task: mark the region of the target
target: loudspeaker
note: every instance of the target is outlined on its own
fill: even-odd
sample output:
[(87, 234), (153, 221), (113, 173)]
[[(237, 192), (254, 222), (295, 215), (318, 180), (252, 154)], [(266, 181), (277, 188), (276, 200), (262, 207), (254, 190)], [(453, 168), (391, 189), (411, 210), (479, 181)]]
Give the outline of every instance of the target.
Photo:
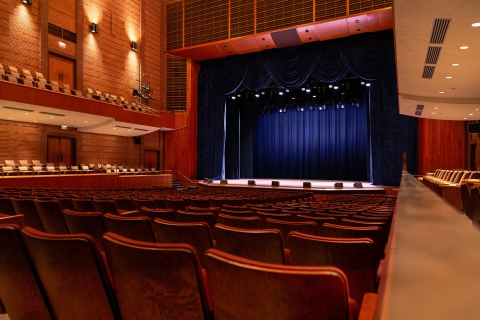
[(209, 182), (209, 178), (207, 177), (206, 177), (203, 182), (206, 183), (208, 183)]
[(279, 187), (280, 186), (280, 182), (278, 181), (272, 181), (272, 187)]
[(220, 182), (221, 186), (223, 184), (228, 184), (228, 180), (224, 179), (223, 178)]
[(255, 186), (256, 184), (254, 180), (248, 180), (248, 185), (251, 186)]
[(303, 182), (303, 188), (311, 188), (311, 182)]
[(339, 182), (341, 183), (335, 183), (334, 186), (336, 188), (343, 188), (343, 183)]
[(353, 186), (355, 187), (353, 188), (363, 188), (363, 186), (361, 182), (355, 182)]
[(211, 184), (209, 183), (213, 183), (213, 179), (209, 179), (208, 183)]
[(137, 137), (133, 137), (134, 144), (141, 144), (141, 137), (139, 136)]

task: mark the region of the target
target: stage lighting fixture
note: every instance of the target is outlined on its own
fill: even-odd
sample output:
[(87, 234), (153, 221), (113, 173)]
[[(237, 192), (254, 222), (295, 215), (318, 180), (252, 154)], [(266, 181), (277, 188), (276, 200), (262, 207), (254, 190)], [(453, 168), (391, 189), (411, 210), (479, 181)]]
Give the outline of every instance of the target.
[(255, 97), (259, 97), (260, 96), (258, 92), (256, 92), (255, 95)]
[(138, 51), (138, 43), (134, 41), (132, 41), (131, 44), (131, 49), (134, 51)]
[(272, 187), (279, 187), (280, 186), (280, 182), (278, 181), (272, 181)]
[(239, 94), (237, 94), (238, 97), (242, 97), (241, 96), (240, 92)]
[(265, 91), (262, 91), (261, 94), (264, 95), (265, 93)]
[(231, 99), (235, 100), (237, 98), (234, 96), (232, 96)]
[(342, 109), (344, 109), (344, 104), (341, 104), (340, 107)]
[(285, 107), (283, 110), (284, 114), (285, 113), (287, 112), (287, 108)]
[(337, 110), (338, 109), (340, 108), (340, 104), (338, 102), (336, 105)]
[(359, 102), (356, 102), (356, 106), (357, 108), (361, 106), (360, 105)]
[(308, 84), (305, 89), (306, 92), (310, 92), (311, 90)]
[(22, 0), (23, 3), (27, 4), (32, 5), (32, 0)]
[(316, 95), (311, 96), (314, 98), (316, 98)]
[(300, 107), (300, 111), (303, 112), (304, 110), (304, 108), (302, 107)]
[(314, 109), (313, 104), (312, 106), (311, 104), (309, 108), (312, 112)]
[(334, 86), (330, 85), (327, 87), (331, 88)]
[(362, 80), (361, 85), (365, 85), (365, 82), (363, 81)]
[(302, 87), (301, 90), (304, 91), (307, 89), (304, 87)]
[(281, 107), (279, 110), (280, 113), (283, 113), (283, 109)]
[(93, 22), (92, 23), (90, 28), (92, 33), (98, 33), (99, 31), (99, 29), (98, 24), (97, 24)]
[(281, 90), (279, 90), (278, 94), (281, 95), (283, 95), (285, 93)]
[(284, 91), (288, 93), (289, 91), (289, 89), (287, 89)]
[(368, 87), (372, 84), (369, 83), (364, 84)]
[(334, 86), (333, 89), (335, 89), (335, 90), (339, 88), (338, 86)]

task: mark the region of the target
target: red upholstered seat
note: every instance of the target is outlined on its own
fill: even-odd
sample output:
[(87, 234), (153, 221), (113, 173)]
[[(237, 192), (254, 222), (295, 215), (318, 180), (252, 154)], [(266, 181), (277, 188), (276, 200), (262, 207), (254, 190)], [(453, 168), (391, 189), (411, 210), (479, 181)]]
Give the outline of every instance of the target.
[(27, 227), (22, 230), (22, 236), (45, 290), (56, 318), (76, 320), (87, 319), (97, 319), (110, 320), (119, 319), (119, 314), (111, 280), (108, 274), (107, 269), (93, 238), (86, 234), (65, 235), (49, 234)]
[(123, 320), (152, 319), (212, 319), (200, 264), (194, 248), (186, 244), (145, 243), (129, 239), (107, 232), (104, 236), (106, 254), (111, 273), (115, 284), (115, 289), (121, 314)]
[(332, 267), (309, 267), (287, 266), (259, 262), (242, 258), (215, 249), (211, 249), (206, 252), (206, 266), (209, 290), (213, 303), (213, 309), (216, 320), (273, 319), (320, 319), (324, 320), (351, 319), (356, 319), (357, 313), (356, 303), (349, 299), (348, 283), (345, 275), (339, 269)]
[(103, 251), (103, 244), (102, 237), (106, 230), (104, 224), (103, 219), (103, 215), (98, 212), (77, 212), (69, 210), (64, 210), (63, 212), (66, 223), (71, 234), (75, 234), (82, 233), (88, 234), (94, 238), (97, 244), (101, 251)]
[(155, 233), (153, 229), (152, 222), (149, 217), (126, 217), (118, 216), (110, 214), (105, 214), (103, 217), (106, 231), (112, 232), (127, 238), (133, 239), (138, 241), (151, 242), (156, 242), (156, 237)]
[(251, 217), (240, 217), (227, 215), (223, 214), (219, 214), (217, 218), (218, 222), (218, 223), (229, 226), (238, 228), (251, 229), (261, 229), (262, 227), (262, 220), (258, 217), (253, 216)]

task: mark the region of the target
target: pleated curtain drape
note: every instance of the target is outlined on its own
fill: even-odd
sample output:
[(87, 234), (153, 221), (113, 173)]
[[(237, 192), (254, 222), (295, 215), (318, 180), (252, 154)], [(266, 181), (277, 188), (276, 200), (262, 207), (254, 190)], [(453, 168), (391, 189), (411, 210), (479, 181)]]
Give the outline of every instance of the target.
[[(383, 79), (391, 79), (390, 75), (395, 73), (395, 61), (392, 29), (378, 32), (362, 34), (334, 40), (310, 43), (301, 46), (270, 50), (249, 54), (206, 61), (202, 62), (199, 78), (198, 163), (198, 178), (208, 177), (219, 178), (224, 176), (224, 160), (227, 168), (227, 176), (235, 178), (243, 174), (259, 174), (273, 178), (346, 179), (350, 177), (355, 180), (358, 175), (348, 173), (350, 169), (340, 170), (338, 176), (332, 177), (331, 170), (317, 168), (312, 171), (303, 168), (286, 173), (283, 177), (274, 175), (287, 170), (271, 171), (268, 158), (261, 158), (256, 150), (260, 148), (269, 153), (267, 146), (262, 138), (269, 134), (266, 130), (268, 125), (266, 116), (260, 119), (253, 115), (243, 115), (242, 123), (257, 122), (257, 131), (241, 132), (239, 125), (240, 110), (228, 110), (225, 129), (225, 96), (231, 94), (241, 88), (252, 90), (260, 90), (272, 85), (287, 89), (298, 88), (312, 78), (322, 82), (336, 82), (342, 80), (348, 74), (372, 83), (372, 90), (379, 83), (379, 87), (387, 85)], [(370, 163), (371, 175), (369, 179), (375, 184), (398, 185), (401, 173), (395, 167), (385, 166), (385, 161), (380, 161), (384, 146), (388, 145), (388, 152), (395, 148), (404, 150), (407, 143), (409, 151), (416, 153), (416, 135), (401, 144), (396, 140), (389, 141), (391, 135), (382, 135), (375, 131), (370, 135), (372, 121), (380, 121), (376, 114), (393, 113), (389, 120), (400, 122), (387, 125), (415, 132), (416, 120), (408, 121), (403, 118), (399, 119), (393, 115), (398, 113), (398, 104), (396, 90), (388, 90), (383, 94), (376, 93), (377, 100), (364, 115), (358, 117), (367, 124), (365, 130), (368, 134), (364, 145), (360, 145), (367, 153), (365, 166), (367, 171)], [(326, 141), (318, 144), (309, 140), (304, 154), (298, 155), (303, 163), (305, 158), (315, 157), (314, 153), (321, 154), (318, 159), (323, 162), (328, 153), (321, 151), (321, 144), (351, 144), (347, 136), (346, 140)], [(297, 125), (284, 128), (286, 132), (308, 127), (312, 130), (324, 130), (332, 120), (327, 118), (328, 111), (318, 121), (324, 121), (325, 126), (319, 126), (313, 122), (313, 118), (293, 119), (288, 121), (299, 121)], [(349, 117), (342, 120), (339, 116), (334, 130), (341, 130), (353, 121)], [(228, 141), (236, 139), (240, 133), (240, 148), (230, 147)], [(287, 154), (282, 153), (282, 160), (277, 158), (277, 162), (291, 163)], [(357, 168), (358, 160), (355, 165), (346, 163), (345, 167)], [(277, 135), (268, 139), (284, 139)], [(333, 157), (341, 156), (345, 154), (340, 152)], [(416, 167), (411, 166), (411, 170), (416, 172)], [(365, 177), (364, 172), (358, 178)], [(321, 173), (328, 172), (328, 177)], [(366, 120), (367, 114), (371, 121)]]

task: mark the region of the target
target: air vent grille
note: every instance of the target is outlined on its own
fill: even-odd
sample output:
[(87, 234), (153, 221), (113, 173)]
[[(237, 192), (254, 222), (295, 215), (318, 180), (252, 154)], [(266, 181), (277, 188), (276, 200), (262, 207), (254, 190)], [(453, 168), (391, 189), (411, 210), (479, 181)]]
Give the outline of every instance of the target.
[(228, 39), (229, 19), (229, 1), (219, 0), (184, 0), (184, 46), (186, 47)]
[(423, 73), (422, 78), (426, 78), (431, 79), (433, 76), (435, 70), (435, 66), (424, 66), (424, 69)]
[(425, 63), (428, 64), (436, 64), (438, 60), (441, 51), (441, 47), (435, 47), (429, 46), (428, 49)]
[(315, 3), (315, 21), (321, 21), (335, 18), (339, 17), (343, 17), (347, 15), (347, 0), (316, 0)]
[(420, 116), (421, 116), (424, 108), (424, 105), (417, 105), (415, 112), (415, 115)]
[(435, 19), (431, 34), (430, 43), (435, 44), (443, 44), (451, 19)]
[(38, 113), (43, 114), (54, 116), (61, 116), (61, 117), (65, 116), (64, 114), (60, 114), (47, 112), (42, 111)]
[(115, 128), (130, 129), (132, 128), (130, 127), (116, 125)]
[(181, 58), (168, 55), (166, 57), (166, 110), (173, 111), (177, 110), (182, 111), (186, 110), (187, 102), (187, 61), (185, 58)]
[(141, 131), (148, 132), (149, 130), (137, 128), (135, 128), (132, 130)]
[(48, 33), (60, 38), (64, 38), (63, 39), (71, 42), (76, 43), (76, 33), (67, 30), (53, 24), (49, 23), (48, 24)]
[(183, 1), (179, 1), (166, 4), (166, 46), (167, 50), (171, 50), (175, 49), (182, 48), (183, 44), (182, 42), (183, 38), (182, 29), (183, 25), (182, 10)]
[(230, 38), (245, 36), (249, 35), (254, 34), (255, 30), (254, 22), (255, 2), (254, 0), (230, 0)]
[(392, 1), (390, 0), (350, 0), (349, 3), (349, 14), (351, 15), (359, 13), (371, 11), (389, 7), (393, 6), (392, 5)]
[(34, 112), (34, 110), (20, 108), (16, 107), (5, 106), (2, 108), (7, 109), (19, 111), (26, 112)]
[(256, 30), (257, 33), (268, 31), (310, 23), (313, 21), (313, 0), (257, 0), (256, 17), (257, 21)]

